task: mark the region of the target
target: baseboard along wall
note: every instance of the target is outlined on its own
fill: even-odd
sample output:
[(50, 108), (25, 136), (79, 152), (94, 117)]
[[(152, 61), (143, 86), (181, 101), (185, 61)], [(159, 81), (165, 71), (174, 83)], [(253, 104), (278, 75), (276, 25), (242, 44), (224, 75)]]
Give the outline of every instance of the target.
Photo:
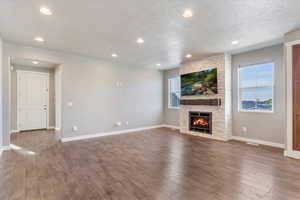
[(262, 140), (253, 139), (237, 136), (233, 136), (232, 135), (231, 140), (243, 141), (241, 142), (251, 143), (269, 146), (279, 148), (285, 149), (285, 145), (283, 144), (271, 142), (266, 141)]
[[(64, 142), (68, 142), (80, 140), (89, 139), (107, 136), (113, 135), (126, 134), (130, 133), (135, 132), (152, 129), (166, 127), (164, 128), (169, 128), (178, 130), (181, 128), (178, 126), (169, 125), (165, 124), (161, 124), (163, 125), (159, 125), (144, 127), (132, 129), (128, 129), (116, 131), (100, 133), (84, 135), (70, 137), (62, 138), (61, 141)], [(243, 141), (242, 142), (254, 143), (262, 145), (270, 146), (284, 149), (285, 147), (285, 145), (284, 144), (276, 143), (260, 140), (253, 139), (237, 136), (233, 136), (232, 135), (231, 140)]]
[(135, 132), (152, 129), (164, 127), (164, 125), (154, 125), (156, 126), (151, 126), (138, 128), (132, 129), (128, 129), (116, 131), (92, 134), (83, 135), (71, 137), (62, 138), (61, 141), (64, 142), (69, 142), (73, 141), (80, 140), (88, 139), (101, 137), (113, 135), (127, 134), (130, 133)]

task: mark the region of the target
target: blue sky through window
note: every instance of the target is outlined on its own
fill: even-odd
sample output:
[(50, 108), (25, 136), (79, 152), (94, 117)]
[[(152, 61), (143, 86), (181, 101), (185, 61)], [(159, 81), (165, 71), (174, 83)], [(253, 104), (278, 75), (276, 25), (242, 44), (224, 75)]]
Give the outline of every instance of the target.
[(239, 71), (240, 87), (240, 94), (241, 100), (256, 100), (263, 101), (268, 100), (273, 98), (273, 80), (274, 76), (273, 72), (274, 64), (272, 63), (267, 63), (265, 64), (261, 64), (244, 67), (241, 67)]
[(241, 67), (240, 70), (240, 88), (251, 87), (271, 86), (273, 86), (273, 67), (274, 67), (273, 63), (269, 63), (265, 64), (255, 65), (248, 67)]

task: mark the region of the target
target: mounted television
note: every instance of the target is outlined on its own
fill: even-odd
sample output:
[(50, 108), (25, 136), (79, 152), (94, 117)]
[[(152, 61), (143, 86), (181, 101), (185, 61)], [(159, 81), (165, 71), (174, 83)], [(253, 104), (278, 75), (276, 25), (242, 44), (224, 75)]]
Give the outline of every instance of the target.
[(203, 95), (213, 95), (218, 93), (217, 69), (217, 68), (207, 70), (181, 75), (181, 96)]

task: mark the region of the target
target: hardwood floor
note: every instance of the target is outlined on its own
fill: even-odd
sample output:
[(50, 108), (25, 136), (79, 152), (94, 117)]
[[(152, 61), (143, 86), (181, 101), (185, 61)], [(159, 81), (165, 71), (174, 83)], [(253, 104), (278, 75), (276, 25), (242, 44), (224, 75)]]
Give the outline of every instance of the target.
[(99, 200), (114, 199), (135, 200), (139, 199), (152, 200), (251, 200), (259, 199), (268, 200), (300, 200), (300, 161), (283, 157), (282, 150), (268, 147), (256, 147), (233, 141), (228, 143), (191, 136), (183, 135), (169, 129), (163, 128), (140, 132), (88, 140), (66, 143), (55, 142), (54, 132), (43, 131), (12, 134), (12, 141), (14, 150), (2, 152), (0, 156), (0, 200)]

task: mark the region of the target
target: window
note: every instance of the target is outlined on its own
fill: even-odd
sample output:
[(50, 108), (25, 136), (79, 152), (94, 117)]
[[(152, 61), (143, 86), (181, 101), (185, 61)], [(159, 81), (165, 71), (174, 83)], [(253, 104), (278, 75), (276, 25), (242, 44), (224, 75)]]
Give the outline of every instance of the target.
[(169, 89), (168, 96), (169, 100), (169, 104), (168, 107), (171, 108), (179, 108), (180, 102), (180, 78), (178, 77), (173, 77), (175, 78), (170, 78), (168, 81)]
[(273, 112), (274, 108), (273, 90), (274, 88), (274, 63), (267, 63), (263, 64), (260, 64), (247, 66), (239, 68), (239, 111), (266, 112)]

